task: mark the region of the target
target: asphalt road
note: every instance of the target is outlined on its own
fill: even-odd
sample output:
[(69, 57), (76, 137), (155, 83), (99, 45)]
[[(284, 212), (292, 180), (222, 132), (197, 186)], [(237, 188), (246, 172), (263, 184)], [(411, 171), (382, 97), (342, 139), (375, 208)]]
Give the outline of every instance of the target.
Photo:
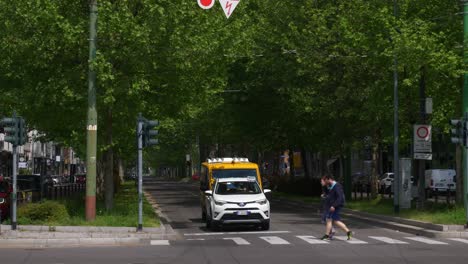
[(339, 238), (329, 242), (325, 242), (315, 239), (324, 234), (324, 228), (316, 211), (288, 206), (277, 201), (272, 201), (272, 215), (271, 230), (263, 232), (253, 228), (233, 227), (217, 232), (206, 230), (201, 220), (198, 193), (198, 189), (194, 184), (151, 180), (145, 182), (146, 190), (154, 196), (159, 204), (165, 217), (164, 222), (172, 226), (179, 234), (179, 239), (172, 241), (153, 241), (147, 245), (138, 247), (38, 249), (0, 249), (0, 263), (14, 264), (19, 263), (51, 264), (58, 263), (130, 263), (135, 264), (164, 263), (221, 263), (225, 264), (238, 263), (365, 263), (467, 263), (468, 255), (468, 240), (430, 239), (385, 229), (354, 221), (345, 221), (355, 233), (355, 238), (351, 241), (339, 240), (340, 236), (344, 236), (343, 232), (338, 234)]

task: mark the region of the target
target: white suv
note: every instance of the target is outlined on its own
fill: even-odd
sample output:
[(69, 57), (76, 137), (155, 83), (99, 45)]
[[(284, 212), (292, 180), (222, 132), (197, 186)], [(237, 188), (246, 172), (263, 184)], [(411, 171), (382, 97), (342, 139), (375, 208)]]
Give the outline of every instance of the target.
[(213, 190), (205, 191), (207, 201), (206, 206), (207, 217), (206, 224), (207, 228), (211, 228), (216, 229), (222, 225), (229, 224), (254, 224), (259, 226), (264, 230), (270, 229), (270, 205), (265, 195), (271, 191), (267, 189), (262, 190), (257, 182), (255, 178), (225, 178), (223, 179), (218, 179), (215, 184)]

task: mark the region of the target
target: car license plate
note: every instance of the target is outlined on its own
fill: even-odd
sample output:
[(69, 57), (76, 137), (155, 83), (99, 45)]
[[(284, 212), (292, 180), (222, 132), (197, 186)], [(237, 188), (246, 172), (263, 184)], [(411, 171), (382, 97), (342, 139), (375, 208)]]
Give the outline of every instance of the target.
[(250, 212), (248, 211), (237, 211), (237, 215), (242, 216), (249, 215)]

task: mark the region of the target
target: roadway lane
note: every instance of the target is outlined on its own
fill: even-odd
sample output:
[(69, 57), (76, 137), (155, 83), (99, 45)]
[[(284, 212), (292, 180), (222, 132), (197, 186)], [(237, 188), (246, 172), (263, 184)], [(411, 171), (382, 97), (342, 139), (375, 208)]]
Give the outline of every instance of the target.
[(151, 179), (145, 181), (145, 188), (156, 200), (167, 217), (167, 221), (180, 235), (180, 239), (172, 241), (154, 241), (153, 245), (145, 245), (137, 247), (46, 249), (35, 250), (13, 249), (0, 249), (0, 263), (16, 264), (23, 263), (45, 264), (62, 263), (66, 264), (83, 263), (141, 264), (158, 263), (179, 263), (183, 264), (208, 263), (256, 263), (274, 264), (295, 263), (407, 263), (465, 263), (468, 258), (468, 240), (430, 239), (384, 229), (353, 221), (347, 221), (348, 225), (356, 232), (355, 239), (351, 241), (336, 240), (325, 242), (318, 239), (323, 233), (323, 227), (316, 212), (307, 209), (292, 207), (272, 201), (272, 221), (271, 230), (266, 232), (243, 228), (231, 228), (218, 232), (207, 231), (200, 219), (200, 212), (197, 187), (189, 183), (178, 183)]

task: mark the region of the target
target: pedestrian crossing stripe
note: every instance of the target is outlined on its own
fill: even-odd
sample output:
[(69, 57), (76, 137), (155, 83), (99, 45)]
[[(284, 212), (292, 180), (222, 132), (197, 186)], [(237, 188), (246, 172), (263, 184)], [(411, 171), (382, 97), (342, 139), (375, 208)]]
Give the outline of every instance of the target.
[(170, 245), (169, 241), (167, 240), (151, 240), (150, 243), (150, 245), (160, 246), (165, 245)]
[[(312, 245), (322, 245), (333, 244), (333, 240), (331, 241), (325, 241), (313, 236), (299, 235), (294, 237), (305, 242)], [(448, 245), (448, 243), (439, 240), (431, 239), (423, 237), (416, 236), (414, 237), (404, 237), (404, 239), (410, 240), (416, 242), (432, 245)], [(368, 236), (369, 239), (379, 241), (388, 244), (398, 244), (405, 245), (410, 244), (410, 242), (383, 236)], [(269, 244), (274, 245), (290, 245), (291, 243), (285, 239), (277, 236), (261, 236), (260, 239)], [(343, 241), (349, 244), (353, 244), (357, 245), (362, 244), (373, 244), (356, 238), (353, 238), (348, 241), (346, 236), (335, 236), (334, 238), (339, 241)], [(251, 240), (250, 243), (247, 239), (240, 237), (236, 237), (225, 237), (221, 239), (228, 241), (233, 241), (237, 245), (251, 245)], [(151, 245), (158, 246), (170, 245), (170, 240), (151, 240), (150, 243)], [(445, 238), (448, 240), (465, 244), (468, 244), (468, 239), (460, 238)], [(186, 241), (205, 241), (205, 238), (190, 238)]]
[(345, 241), (350, 244), (367, 244), (369, 243), (355, 238), (353, 238), (350, 240), (345, 236), (336, 236), (334, 237), (338, 240)]
[(290, 244), (289, 242), (279, 237), (275, 236), (266, 236), (264, 237), (260, 237), (260, 239), (261, 239), (269, 243), (269, 244), (276, 245), (286, 245)]
[(408, 242), (403, 241), (390, 238), (386, 237), (379, 237), (373, 236), (369, 236), (369, 238), (383, 242), (389, 244), (408, 244)]
[(449, 238), (449, 240), (450, 240), (463, 243), (468, 244), (468, 239), (458, 238)]
[(234, 241), (237, 245), (251, 245), (249, 244), (251, 243), (246, 240), (240, 237), (229, 237), (227, 238), (222, 238), (225, 240), (230, 240)]
[(433, 245), (447, 245), (449, 244), (441, 241), (439, 241), (430, 239), (422, 237), (404, 237), (407, 239), (423, 243)]
[(306, 242), (310, 244), (328, 244), (328, 242), (323, 240), (320, 240), (313, 236), (295, 236), (298, 238), (305, 241)]

